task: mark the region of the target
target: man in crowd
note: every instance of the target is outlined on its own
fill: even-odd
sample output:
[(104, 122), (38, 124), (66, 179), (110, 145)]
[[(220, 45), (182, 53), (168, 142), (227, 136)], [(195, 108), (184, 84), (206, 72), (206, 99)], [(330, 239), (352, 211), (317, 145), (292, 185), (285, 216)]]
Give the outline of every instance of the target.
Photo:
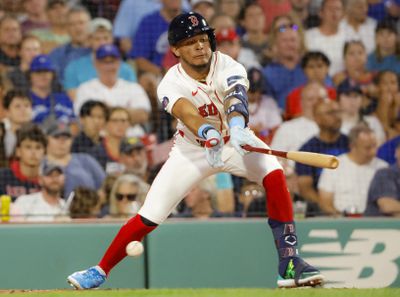
[(18, 131), (16, 149), (16, 160), (11, 162), (10, 167), (0, 169), (0, 193), (9, 195), (14, 199), (20, 196), (39, 191), (40, 189), (38, 181), (39, 173), (39, 167), (44, 157), (47, 142), (46, 137), (40, 128), (32, 125), (33, 126), (25, 126)]
[(25, 221), (29, 222), (38, 221), (45, 221), (50, 222), (67, 213), (64, 199), (61, 198), (65, 178), (63, 168), (58, 165), (50, 163), (46, 161), (42, 161), (40, 168), (39, 181), (41, 188), (40, 192), (19, 196), (13, 204), (10, 211), (14, 221)]

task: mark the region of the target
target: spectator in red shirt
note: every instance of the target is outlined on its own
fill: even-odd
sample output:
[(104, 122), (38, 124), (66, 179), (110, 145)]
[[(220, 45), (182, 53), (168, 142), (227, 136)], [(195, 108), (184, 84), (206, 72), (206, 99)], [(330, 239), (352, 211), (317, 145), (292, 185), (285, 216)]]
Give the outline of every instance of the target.
[[(321, 52), (317, 51), (312, 51), (305, 54), (301, 62), (301, 66), (307, 78), (308, 82), (317, 82), (325, 87), (326, 93), (323, 97), (327, 97), (331, 99), (336, 99), (336, 91), (334, 87), (332, 87), (333, 84), (331, 79), (328, 75), (329, 68), (330, 62), (326, 55)], [(301, 100), (301, 92), (305, 85), (303, 85), (293, 90), (288, 96), (286, 103), (285, 118), (290, 119), (302, 115)]]

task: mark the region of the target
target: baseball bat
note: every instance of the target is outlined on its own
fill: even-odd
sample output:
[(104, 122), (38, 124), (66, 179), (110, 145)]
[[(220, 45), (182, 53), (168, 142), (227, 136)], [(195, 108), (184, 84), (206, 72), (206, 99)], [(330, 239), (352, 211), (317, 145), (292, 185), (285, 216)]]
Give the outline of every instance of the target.
[(318, 167), (333, 169), (337, 168), (339, 164), (339, 160), (335, 156), (331, 155), (315, 153), (310, 152), (292, 151), (284, 152), (286, 151), (280, 151), (255, 147), (248, 145), (241, 146), (248, 151), (255, 152), (272, 155), (279, 157), (284, 158), (308, 165)]

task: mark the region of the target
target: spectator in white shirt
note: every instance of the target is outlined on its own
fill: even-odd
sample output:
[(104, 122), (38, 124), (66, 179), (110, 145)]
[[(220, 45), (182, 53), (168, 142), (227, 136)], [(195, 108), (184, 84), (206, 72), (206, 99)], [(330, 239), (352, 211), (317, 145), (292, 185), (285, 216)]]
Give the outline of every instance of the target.
[(16, 199), (11, 208), (11, 214), (13, 217), (13, 221), (27, 221), (31, 222), (36, 221), (46, 222), (53, 221), (67, 214), (65, 202), (61, 197), (62, 190), (64, 186), (64, 182), (65, 178), (63, 168), (60, 166), (53, 163), (49, 163), (48, 161), (42, 161), (39, 171), (39, 183), (43, 189), (39, 192), (21, 196)]
[(343, 49), (345, 41), (345, 35), (343, 31), (339, 30), (339, 25), (343, 15), (343, 2), (340, 0), (323, 0), (321, 5), (320, 12), (321, 23), (320, 26), (306, 31), (305, 36), (308, 50), (313, 51), (321, 51), (328, 57), (331, 63), (330, 64), (329, 74), (331, 76), (344, 69), (343, 54)]
[(375, 47), (375, 30), (377, 23), (373, 18), (368, 17), (368, 0), (347, 0), (346, 5), (345, 11), (345, 15), (344, 19), (340, 22), (340, 30), (342, 30), (346, 36), (346, 41), (356, 40), (360, 40), (365, 46), (368, 54), (374, 51)]
[(349, 134), (349, 139), (350, 153), (343, 154), (338, 157), (340, 165), (336, 170), (324, 169), (318, 182), (319, 198), (319, 204), (322, 210), (327, 214), (336, 215), (348, 212), (355, 214), (362, 214), (366, 208), (368, 187), (376, 171), (382, 168), (387, 167), (387, 163), (375, 157), (377, 150), (377, 142), (375, 134), (369, 127), (361, 124), (353, 128)]
[(95, 66), (98, 77), (80, 85), (77, 90), (76, 100), (73, 107), (77, 116), (81, 107), (87, 100), (94, 99), (103, 102), (112, 107), (123, 107), (129, 110), (131, 117), (131, 125), (140, 124), (147, 124), (151, 110), (150, 101), (144, 89), (137, 83), (126, 81), (118, 77), (118, 71), (121, 61), (121, 57), (118, 48), (114, 45), (103, 45), (97, 49), (96, 54)]

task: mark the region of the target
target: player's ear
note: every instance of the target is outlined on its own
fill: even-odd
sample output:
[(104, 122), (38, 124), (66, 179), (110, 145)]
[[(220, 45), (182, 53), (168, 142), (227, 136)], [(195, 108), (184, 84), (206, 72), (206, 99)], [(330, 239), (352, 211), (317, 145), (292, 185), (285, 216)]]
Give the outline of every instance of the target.
[(180, 57), (179, 51), (177, 47), (173, 46), (172, 48), (171, 46), (171, 50), (173, 54), (177, 57)]

